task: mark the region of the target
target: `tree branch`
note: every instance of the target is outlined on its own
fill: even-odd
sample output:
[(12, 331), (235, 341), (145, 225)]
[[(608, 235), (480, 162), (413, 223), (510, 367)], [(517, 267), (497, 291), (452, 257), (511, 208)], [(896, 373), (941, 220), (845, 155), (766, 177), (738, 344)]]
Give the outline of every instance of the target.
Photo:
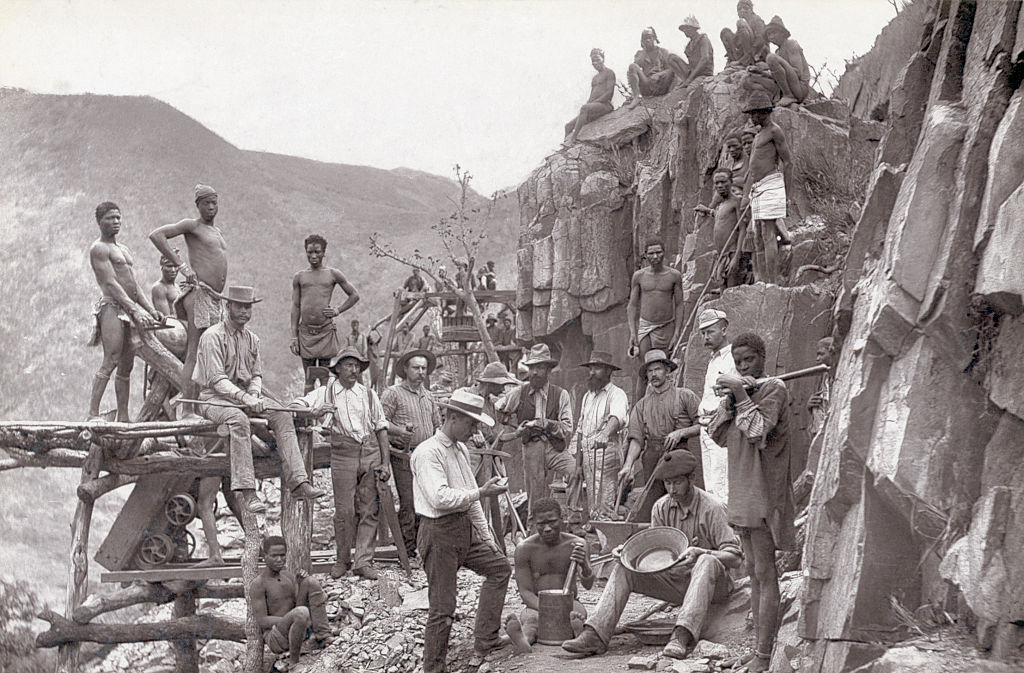
[(241, 621), (225, 617), (215, 613), (207, 613), (159, 622), (122, 624), (78, 624), (45, 609), (38, 617), (52, 624), (50, 629), (37, 635), (36, 647), (49, 648), (72, 642), (123, 643), (172, 640), (182, 638), (216, 639), (240, 642), (245, 641), (244, 627)]

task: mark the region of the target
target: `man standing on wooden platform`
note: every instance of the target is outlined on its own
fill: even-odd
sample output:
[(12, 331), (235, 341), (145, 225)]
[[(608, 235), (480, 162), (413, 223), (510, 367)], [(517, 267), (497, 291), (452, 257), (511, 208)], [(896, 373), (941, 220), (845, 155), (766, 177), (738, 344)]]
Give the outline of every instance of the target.
[(299, 661), (302, 644), (311, 633), (314, 637), (317, 647), (323, 647), (332, 636), (326, 613), (326, 596), (318, 582), (302, 569), (298, 569), (293, 575), (285, 570), (287, 546), (283, 536), (268, 536), (263, 542), (265, 568), (255, 579), (250, 588), (253, 616), (263, 632), (265, 642), (275, 654), (289, 653), (290, 663), (295, 664)]
[(691, 390), (676, 387), (669, 375), (678, 367), (662, 350), (652, 350), (645, 353), (643, 375), (648, 381), (645, 394), (634, 406), (630, 413), (627, 429), (629, 445), (627, 455), (618, 477), (623, 482), (631, 476), (638, 457), (641, 461), (643, 483), (649, 486), (648, 492), (632, 506), (636, 511), (634, 521), (649, 521), (653, 503), (666, 492), (662, 481), (651, 476), (663, 454), (681, 445), (685, 449), (690, 440), (699, 434), (698, 415), (699, 398)]
[(580, 366), (587, 368), (587, 390), (582, 399), (577, 437), (577, 450), (582, 451), (584, 478), (592, 508), (599, 516), (608, 516), (615, 510), (617, 494), (617, 478), (622, 462), (620, 437), (628, 419), (629, 405), (626, 393), (611, 381), (612, 372), (622, 369), (614, 364), (611, 354), (601, 351), (593, 351), (589, 360)]
[(426, 386), (426, 380), (436, 367), (436, 357), (428, 350), (412, 350), (401, 355), (395, 363), (395, 371), (403, 380), (387, 388), (381, 396), (381, 404), (388, 422), (388, 436), (390, 443), (390, 462), (400, 503), (398, 517), (404, 542), (409, 558), (416, 557), (416, 541), (417, 525), (413, 500), (413, 488), (410, 461), (413, 450), (422, 442), (432, 436), (441, 422), (441, 415), (433, 397)]
[(510, 391), (504, 400), (498, 402), (497, 409), (509, 425), (516, 425), (518, 435), (522, 438), (524, 469), (532, 521), (532, 507), (535, 502), (551, 495), (550, 484), (556, 475), (567, 482), (574, 468), (573, 458), (565, 449), (573, 431), (573, 418), (569, 393), (562, 388), (547, 381), (557, 362), (552, 358), (548, 344), (540, 343), (534, 345), (522, 363), (529, 371), (526, 383)]
[(586, 590), (592, 588), (595, 578), (584, 539), (563, 531), (564, 522), (561, 506), (553, 499), (547, 498), (537, 501), (535, 523), (536, 533), (523, 541), (515, 549), (515, 576), (519, 593), (525, 606), (518, 615), (510, 615), (506, 622), (506, 630), (517, 650), (523, 653), (532, 651), (531, 645), (537, 641), (539, 616), (539, 592), (546, 590), (563, 590), (572, 563), (577, 564), (570, 591), (574, 598), (570, 619), (575, 636), (582, 632), (587, 611), (577, 598), (577, 578)]
[(299, 448), (292, 415), (286, 411), (266, 409), (267, 403), (275, 404), (279, 401), (263, 387), (263, 367), (259, 338), (245, 327), (252, 315), (252, 306), (259, 301), (252, 287), (230, 285), (224, 298), (228, 303), (225, 318), (204, 331), (199, 341), (196, 366), (193, 378), (195, 384), (200, 388), (199, 399), (210, 404), (197, 404), (203, 416), (228, 427), (232, 490), (238, 493), (244, 506), (252, 513), (266, 512), (266, 505), (257, 498), (249, 414), (267, 419), (273, 432), (282, 466), (284, 480), (293, 497), (300, 499), (316, 499), (324, 494), (311, 486)]
[[(316, 409), (329, 406), (334, 408), (330, 418), (331, 474), (334, 498), (334, 524), (337, 559), (330, 573), (335, 580), (345, 575), (351, 567), (353, 574), (369, 579), (377, 579), (379, 574), (372, 564), (372, 560), (380, 511), (377, 493), (377, 479), (385, 482), (390, 478), (388, 422), (377, 394), (359, 382), (370, 362), (354, 347), (345, 347), (328, 364), (338, 378), (296, 400), (295, 405)], [(350, 556), (355, 543), (355, 558)]]
[[(290, 346), (291, 352), (301, 358), (304, 372), (313, 366), (326, 366), (341, 348), (333, 319), (359, 302), (359, 294), (338, 268), (322, 266), (327, 242), (321, 235), (313, 234), (306, 238), (304, 244), (309, 268), (295, 274), (292, 281), (292, 301), (291, 320), (292, 338)], [(335, 286), (340, 286), (347, 296), (345, 301), (336, 309), (330, 305)], [(305, 392), (309, 392), (313, 386), (306, 376)]]
[[(188, 398), (194, 398), (193, 373), (196, 365), (199, 340), (203, 331), (221, 321), (220, 293), (224, 290), (227, 274), (226, 244), (222, 232), (214, 223), (218, 210), (218, 194), (208, 185), (197, 184), (194, 191), (195, 201), (200, 217), (184, 219), (176, 223), (163, 225), (149, 234), (150, 240), (161, 254), (177, 266), (183, 276), (182, 293), (175, 301), (174, 308), (179, 318), (186, 321), (188, 345), (183, 370), (182, 393)], [(189, 263), (184, 262), (167, 240), (183, 234), (187, 246)], [(185, 405), (183, 411), (189, 410), (191, 405)]]
[(135, 353), (130, 344), (130, 330), (132, 324), (141, 329), (150, 329), (163, 320), (163, 315), (156, 310), (139, 287), (134, 274), (134, 259), (130, 250), (117, 242), (116, 238), (120, 231), (122, 218), (119, 207), (114, 202), (103, 202), (96, 207), (95, 214), (101, 236), (91, 244), (89, 251), (90, 264), (103, 295), (94, 308), (95, 325), (89, 346), (103, 345), (103, 361), (93, 381), (90, 399), (89, 418), (97, 418), (100, 414), (100, 404), (111, 375), (116, 370), (114, 389), (117, 407), (116, 421), (129, 422), (128, 407), (130, 388), (130, 374), (133, 369)]
[(657, 573), (637, 574), (627, 570), (620, 562), (616, 562), (592, 616), (579, 636), (563, 643), (562, 648), (569, 652), (586, 656), (603, 654), (615, 632), (616, 625), (633, 592), (681, 605), (671, 639), (662, 651), (663, 656), (684, 660), (699, 641), (710, 603), (724, 601), (733, 589), (728, 569), (738, 567), (741, 559), (739, 540), (729, 525), (725, 506), (693, 484), (692, 474), (698, 462), (690, 451), (676, 450), (665, 454), (654, 473), (666, 486), (668, 492), (655, 503), (651, 518), (652, 526), (670, 526), (686, 534), (689, 546), (674, 566)]
[(775, 377), (757, 382), (764, 375), (765, 345), (761, 337), (753, 333), (743, 333), (733, 341), (732, 353), (738, 375), (725, 374), (715, 383), (728, 391), (709, 426), (709, 432), (716, 442), (727, 445), (729, 461), (728, 474), (729, 480), (728, 521), (739, 533), (750, 576), (751, 588), (751, 606), (756, 636), (756, 656), (746, 665), (749, 673), (759, 673), (768, 669), (779, 623), (780, 591), (775, 561), (776, 550), (796, 550), (795, 508), (792, 484), (790, 448), (788, 436), (788, 411), (789, 395), (785, 383)]
[(462, 390), (456, 390), (448, 402), (441, 404), (447, 411), (444, 423), (432, 436), (417, 447), (411, 458), (416, 511), (421, 517), (418, 545), (428, 583), (429, 610), (424, 634), (423, 673), (441, 673), (446, 670), (448, 643), (455, 612), (458, 592), (457, 571), (464, 566), (485, 578), (480, 590), (474, 633), (474, 650), (479, 657), (509, 642), (499, 635), (503, 606), (511, 571), (506, 557), (500, 550), (487, 524), (480, 499), (504, 493), (507, 489), (495, 476), (478, 488), (474, 478), (465, 442), (481, 423), (490, 427), (495, 421), (483, 412), (484, 398)]

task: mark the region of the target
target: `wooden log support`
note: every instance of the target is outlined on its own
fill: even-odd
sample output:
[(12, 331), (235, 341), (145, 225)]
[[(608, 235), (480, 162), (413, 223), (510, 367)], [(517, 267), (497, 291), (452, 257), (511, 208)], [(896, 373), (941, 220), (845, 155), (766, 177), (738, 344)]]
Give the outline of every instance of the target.
[(229, 640), (239, 642), (246, 640), (242, 622), (215, 613), (201, 614), (159, 622), (106, 624), (96, 623), (81, 625), (60, 616), (49, 610), (45, 610), (38, 616), (51, 624), (50, 629), (37, 635), (36, 646), (40, 648), (58, 647), (62, 649), (73, 646), (77, 647), (80, 642), (91, 642), (111, 644), (156, 641), (164, 641), (187, 638)]
[(145, 603), (164, 604), (173, 600), (177, 594), (188, 592), (198, 599), (207, 598), (222, 600), (242, 598), (244, 594), (241, 583), (224, 583), (210, 584), (205, 581), (173, 580), (163, 584), (151, 582), (137, 581), (126, 587), (110, 593), (89, 595), (73, 612), (73, 621), (79, 624), (87, 624), (100, 615), (128, 607)]
[[(311, 540), (313, 505), (312, 501), (294, 499), (282, 475), (280, 482), (281, 496), (281, 528), (287, 544), (287, 567), (294, 572), (300, 569), (311, 571)], [(312, 435), (305, 433), (298, 437), (299, 450), (311, 482), (313, 477), (312, 448)]]
[[(171, 641), (171, 648), (174, 654), (176, 673), (199, 673), (199, 655), (195, 635), (175, 639)], [(174, 619), (182, 619), (196, 616), (197, 608), (197, 602), (195, 596), (190, 592), (175, 595), (172, 615)]]
[(10, 446), (1, 447), (8, 457), (0, 459), (0, 471), (28, 467), (46, 468), (51, 467), (60, 467), (81, 468), (86, 460), (86, 456), (76, 451), (63, 448), (53, 449), (43, 454), (39, 454)]
[(246, 615), (244, 630), (246, 649), (243, 665), (243, 673), (262, 673), (264, 648), (262, 632), (254, 617), (251, 587), (258, 574), (258, 563), (261, 541), (256, 514), (243, 507), (241, 511), (241, 521), (245, 536), (245, 545), (241, 561), (244, 592), (246, 603)]
[(77, 494), (80, 500), (89, 502), (93, 502), (103, 495), (111, 491), (121, 487), (136, 482), (136, 477), (127, 475), (113, 474), (107, 474), (102, 477), (80, 484), (77, 489)]
[(377, 393), (380, 393), (387, 386), (394, 382), (394, 371), (389, 377), (388, 370), (395, 343), (396, 344), (397, 336), (395, 332), (397, 323), (401, 309), (402, 290), (395, 294), (393, 309), (389, 324), (387, 335), (387, 339), (384, 357), (381, 364), (381, 375), (378, 379)]
[(150, 330), (132, 329), (131, 334), (131, 339), (136, 355), (145, 361), (156, 372), (180, 390), (183, 377), (183, 363), (167, 349), (157, 338), (154, 332)]
[[(124, 460), (109, 459), (104, 462), (104, 468), (110, 472), (125, 475), (142, 475), (169, 472), (188, 473), (198, 477), (207, 476), (223, 476), (230, 475), (230, 460), (228, 456), (220, 454), (214, 454), (204, 457), (186, 456), (165, 452), (161, 452)], [(266, 457), (254, 457), (254, 466), (256, 477), (262, 479), (278, 476), (281, 472), (281, 463), (276, 453)], [(315, 469), (330, 467), (330, 445), (318, 445), (313, 452), (313, 465)]]
[[(88, 594), (88, 566), (89, 536), (93, 506), (93, 502), (79, 499), (71, 525), (72, 540), (70, 553), (69, 574), (66, 599), (65, 614), (69, 620), (76, 609)], [(77, 641), (71, 640), (59, 647), (56, 669), (56, 673), (77, 673), (79, 669), (80, 647)], [(81, 483), (84, 484), (95, 479), (99, 474), (103, 450), (97, 445), (93, 445), (82, 469)]]

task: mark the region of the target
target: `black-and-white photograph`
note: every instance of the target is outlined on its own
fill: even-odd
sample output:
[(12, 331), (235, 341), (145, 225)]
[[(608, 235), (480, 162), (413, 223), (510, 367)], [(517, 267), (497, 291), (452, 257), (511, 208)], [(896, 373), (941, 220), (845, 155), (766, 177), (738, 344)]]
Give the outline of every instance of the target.
[(0, 673), (1024, 673), (1024, 392), (1024, 88), (1024, 0), (2, 0), (0, 13)]

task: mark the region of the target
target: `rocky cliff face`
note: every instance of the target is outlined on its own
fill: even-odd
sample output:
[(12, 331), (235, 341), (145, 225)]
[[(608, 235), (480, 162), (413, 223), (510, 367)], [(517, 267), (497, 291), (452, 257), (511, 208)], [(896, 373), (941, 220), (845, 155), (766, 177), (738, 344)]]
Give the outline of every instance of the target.
[[(803, 643), (800, 671), (833, 673), (863, 665), (916, 627), (952, 618), (975, 632), (980, 647), (1005, 660), (1022, 655), (1024, 609), (1024, 396), (1016, 388), (1024, 378), (1024, 278), (1018, 262), (1024, 255), (1020, 221), (1024, 213), (1024, 99), (1018, 88), (1024, 72), (1024, 21), (1021, 2), (922, 1), (857, 69), (863, 100), (854, 101), (855, 113), (840, 101), (818, 100), (799, 110), (779, 110), (773, 115), (793, 144), (796, 166), (794, 239), (779, 286), (744, 286), (702, 298), (733, 316), (733, 331), (755, 328), (769, 340), (768, 370), (779, 372), (811, 364), (816, 339), (831, 332), (842, 340), (830, 416), (815, 445), (821, 448), (806, 526), (805, 583), (799, 630)], [(520, 188), (519, 336), (560, 346), (566, 384), (591, 349), (609, 350), (626, 365), (628, 284), (645, 240), (658, 236), (684, 277), (689, 315), (715, 261), (709, 223), (693, 217), (692, 206), (710, 201), (710, 172), (725, 159), (719, 153), (726, 132), (742, 124), (738, 73), (726, 72), (634, 110), (618, 110), (584, 129), (578, 145), (551, 155)], [(706, 357), (695, 334), (689, 337), (682, 382), (699, 390)], [(791, 412), (802, 428), (810, 384), (795, 383)], [(863, 120), (881, 101), (887, 101), (884, 123)], [(793, 473), (800, 472), (810, 438), (802, 434)], [(839, 269), (829, 276), (806, 268), (809, 263)]]

